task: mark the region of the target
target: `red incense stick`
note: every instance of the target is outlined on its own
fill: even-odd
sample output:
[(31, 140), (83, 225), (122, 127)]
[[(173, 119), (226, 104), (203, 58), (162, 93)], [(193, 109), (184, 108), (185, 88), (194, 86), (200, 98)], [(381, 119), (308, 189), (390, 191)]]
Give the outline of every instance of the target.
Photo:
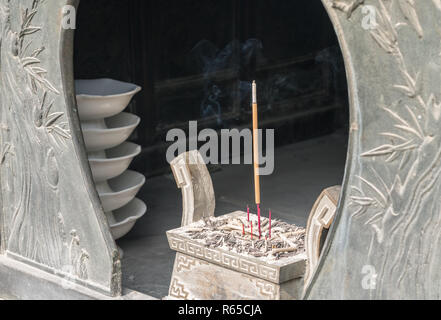
[(258, 214), (258, 221), (259, 237), (259, 241), (261, 237), (261, 219), (260, 204), (257, 204)]
[(248, 223), (250, 220), (250, 210), (248, 204), (247, 206), (247, 217)]
[(245, 226), (246, 225), (242, 224), (243, 228), (243, 236), (245, 236)]

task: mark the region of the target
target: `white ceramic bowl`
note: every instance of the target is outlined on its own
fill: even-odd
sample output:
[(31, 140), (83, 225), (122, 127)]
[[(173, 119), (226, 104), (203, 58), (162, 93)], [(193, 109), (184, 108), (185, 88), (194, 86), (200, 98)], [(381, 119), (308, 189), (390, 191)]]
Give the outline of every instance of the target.
[(115, 241), (123, 237), (133, 228), (135, 224), (146, 212), (147, 208), (143, 201), (135, 198), (130, 203), (123, 207), (117, 210), (113, 211), (113, 218), (109, 219), (110, 226), (112, 235)]
[(77, 80), (75, 81), (78, 110), (81, 121), (97, 120), (111, 117), (120, 113), (126, 108), (135, 94), (141, 91), (141, 87), (134, 84), (119, 81), (110, 79), (93, 79), (91, 80)]
[(81, 125), (87, 151), (90, 152), (106, 150), (117, 146), (127, 140), (139, 124), (141, 119), (137, 116), (129, 113), (122, 112), (122, 113), (104, 120), (86, 121), (82, 122)]
[(99, 183), (116, 177), (122, 174), (128, 168), (135, 157), (141, 153), (141, 147), (135, 143), (125, 142), (117, 147), (95, 154), (89, 154), (89, 161), (95, 183)]
[(97, 185), (99, 196), (105, 212), (113, 211), (118, 209), (126, 205), (135, 198), (136, 195), (144, 184), (146, 180), (143, 175), (134, 171), (128, 170), (118, 177), (113, 179), (106, 182), (103, 182)]

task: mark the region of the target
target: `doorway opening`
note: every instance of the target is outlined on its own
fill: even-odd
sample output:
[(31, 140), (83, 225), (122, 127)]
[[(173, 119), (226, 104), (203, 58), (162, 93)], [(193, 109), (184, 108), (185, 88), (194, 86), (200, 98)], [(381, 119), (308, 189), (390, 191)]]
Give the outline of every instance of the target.
[[(260, 124), (263, 129), (275, 129), (275, 169), (272, 175), (261, 177), (263, 210), (271, 208), (274, 217), (305, 227), (309, 212), (315, 200), (323, 189), (342, 182), (347, 150), (349, 113), (346, 78), (341, 51), (333, 27), (321, 1), (217, 0), (82, 0), (79, 7), (75, 40), (75, 79), (111, 78), (137, 84), (143, 88), (127, 109), (141, 118), (141, 123), (130, 140), (142, 147), (141, 155), (132, 163), (131, 168), (147, 176), (147, 183), (137, 196), (147, 204), (148, 212), (128, 235), (117, 242), (124, 249), (123, 270), (123, 286), (160, 298), (167, 295), (175, 255), (168, 247), (165, 231), (179, 227), (182, 213), (181, 193), (173, 179), (165, 155), (170, 143), (166, 142), (166, 134), (171, 129), (178, 128), (188, 132), (188, 121), (197, 121), (199, 129), (212, 128), (216, 130), (251, 128), (250, 83), (255, 79), (258, 84), (259, 110)], [(244, 209), (254, 201), (253, 170), (250, 165), (210, 165), (216, 197), (216, 215)]]

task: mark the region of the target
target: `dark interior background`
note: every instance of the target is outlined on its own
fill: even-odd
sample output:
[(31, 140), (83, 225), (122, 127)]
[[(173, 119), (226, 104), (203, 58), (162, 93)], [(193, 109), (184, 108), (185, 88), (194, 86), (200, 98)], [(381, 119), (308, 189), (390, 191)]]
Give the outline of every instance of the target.
[(343, 61), (336, 37), (328, 16), (319, 0), (118, 0), (82, 0), (79, 7), (75, 45), (75, 78), (80, 79), (108, 77), (141, 85), (143, 90), (130, 105), (130, 111), (142, 117), (141, 125), (131, 139), (143, 146), (143, 154), (134, 161), (133, 168), (149, 176), (170, 170), (165, 158), (166, 147), (165, 136), (170, 128), (188, 129), (188, 120), (198, 120), (199, 128), (242, 128), (251, 126), (250, 81), (257, 79), (261, 127), (276, 129), (276, 146), (287, 144), (331, 133), (348, 125), (347, 89)]

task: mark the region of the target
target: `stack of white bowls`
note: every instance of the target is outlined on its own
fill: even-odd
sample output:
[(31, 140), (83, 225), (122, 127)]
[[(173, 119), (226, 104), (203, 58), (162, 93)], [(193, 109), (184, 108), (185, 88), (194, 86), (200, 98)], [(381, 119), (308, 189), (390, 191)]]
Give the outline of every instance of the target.
[(111, 229), (112, 236), (116, 240), (126, 235), (133, 227), (138, 219), (146, 213), (146, 205), (140, 200), (135, 197), (145, 182), (145, 177), (141, 174), (127, 169), (132, 161), (142, 151), (140, 146), (126, 141), (140, 123), (140, 118), (135, 115), (123, 112), (135, 94), (141, 91), (140, 87), (132, 84), (109, 79), (96, 79), (92, 80), (75, 80), (78, 109), (84, 138), (90, 165), (97, 190)]

